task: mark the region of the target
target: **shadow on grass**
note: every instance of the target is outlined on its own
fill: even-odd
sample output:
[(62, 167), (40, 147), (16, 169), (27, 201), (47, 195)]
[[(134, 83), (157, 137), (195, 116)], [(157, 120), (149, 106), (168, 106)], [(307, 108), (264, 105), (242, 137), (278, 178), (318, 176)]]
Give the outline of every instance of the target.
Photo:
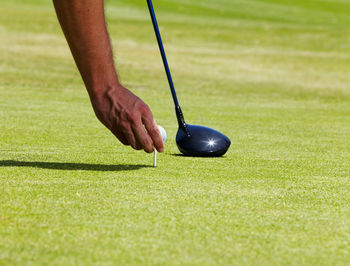
[(95, 164), (75, 163), (53, 162), (22, 161), (10, 160), (0, 160), (0, 167), (30, 167), (46, 169), (65, 170), (75, 170), (98, 171), (124, 171), (137, 170), (143, 168), (148, 168), (152, 166), (146, 165), (139, 165), (121, 164), (113, 165)]
[(181, 153), (177, 154), (173, 153), (174, 154), (170, 154), (171, 156), (182, 157), (191, 157), (183, 154), (179, 154)]
[(226, 156), (213, 157), (207, 156), (193, 156), (181, 154), (177, 154), (173, 153), (174, 154), (169, 154), (169, 155), (177, 157), (181, 157), (196, 158), (205, 158), (203, 159), (207, 158), (211, 159), (215, 158), (216, 159), (225, 158)]

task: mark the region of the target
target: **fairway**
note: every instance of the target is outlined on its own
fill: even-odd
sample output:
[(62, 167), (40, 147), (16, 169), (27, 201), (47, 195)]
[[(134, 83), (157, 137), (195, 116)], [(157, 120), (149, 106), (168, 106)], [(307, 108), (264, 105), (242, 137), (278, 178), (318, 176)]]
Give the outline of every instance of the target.
[(350, 255), (350, 0), (153, 0), (179, 99), (187, 122), (215, 128), (229, 137), (232, 143), (228, 152), (222, 158), (194, 158), (180, 156), (175, 141), (177, 123), (167, 82), (145, 0), (111, 0), (106, 2), (106, 10), (118, 73), (123, 84), (149, 105), (158, 123), (166, 129), (168, 137), (164, 154), (158, 154), (158, 167), (153, 169), (153, 155), (124, 146), (96, 119), (85, 89), (57, 20), (51, 0), (1, 0), (0, 10), (0, 265), (322, 265), (349, 265)]

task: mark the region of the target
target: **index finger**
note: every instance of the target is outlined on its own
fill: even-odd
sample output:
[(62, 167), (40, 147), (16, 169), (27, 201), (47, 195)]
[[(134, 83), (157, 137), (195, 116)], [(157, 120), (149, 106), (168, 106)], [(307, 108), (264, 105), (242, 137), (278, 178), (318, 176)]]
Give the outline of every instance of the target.
[(164, 144), (160, 133), (157, 125), (153, 117), (148, 115), (144, 115), (142, 118), (142, 121), (145, 127), (153, 142), (154, 146), (157, 150), (159, 152), (163, 152), (164, 150)]

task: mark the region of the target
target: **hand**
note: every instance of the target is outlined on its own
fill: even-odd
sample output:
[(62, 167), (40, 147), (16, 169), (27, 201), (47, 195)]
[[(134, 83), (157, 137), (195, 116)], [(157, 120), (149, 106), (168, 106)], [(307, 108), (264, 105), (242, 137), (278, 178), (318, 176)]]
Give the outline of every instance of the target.
[(143, 101), (127, 89), (118, 84), (118, 85), (112, 88), (108, 88), (104, 93), (98, 93), (90, 98), (96, 115), (101, 122), (125, 145), (131, 145), (134, 149), (139, 150), (143, 149), (148, 153), (153, 152), (155, 147), (160, 152), (164, 152), (164, 147), (160, 132), (159, 131), (150, 109)]

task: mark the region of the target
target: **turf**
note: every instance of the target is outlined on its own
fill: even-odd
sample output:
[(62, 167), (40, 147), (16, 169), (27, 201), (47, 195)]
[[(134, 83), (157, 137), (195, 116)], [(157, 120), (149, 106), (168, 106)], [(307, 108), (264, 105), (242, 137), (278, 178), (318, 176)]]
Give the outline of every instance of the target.
[(159, 156), (159, 168), (152, 168), (152, 156), (123, 147), (95, 118), (86, 93), (54, 14), (51, 2), (44, 0), (2, 0), (0, 12), (0, 264), (69, 265), (107, 264), (211, 265), (347, 265), (350, 260), (350, 43), (350, 2), (345, 0), (202, 0), (156, 0), (155, 5), (183, 111), (188, 122), (210, 126), (227, 134), (233, 142), (230, 151), (222, 158), (211, 159), (180, 157), (174, 140), (177, 128), (171, 99), (145, 2), (133, 0), (108, 1), (106, 10), (119, 74), (124, 84), (149, 104), (159, 124), (165, 127), (169, 136), (165, 153)]

